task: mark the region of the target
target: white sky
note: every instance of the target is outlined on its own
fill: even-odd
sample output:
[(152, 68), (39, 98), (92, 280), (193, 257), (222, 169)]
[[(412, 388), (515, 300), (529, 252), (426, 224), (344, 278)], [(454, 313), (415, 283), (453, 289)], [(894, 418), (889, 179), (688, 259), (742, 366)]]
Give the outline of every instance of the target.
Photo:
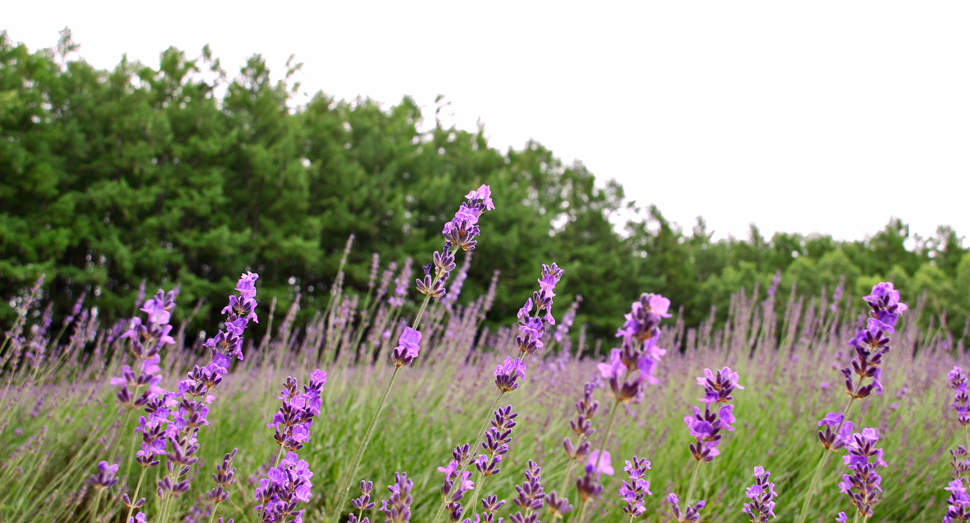
[(263, 53), (278, 78), (290, 53), (305, 65), (298, 79), (309, 94), (321, 90), (342, 99), (364, 95), (393, 105), (406, 93), (430, 109), (439, 92), (452, 102), (447, 121), (471, 131), (480, 118), (494, 147), (521, 147), (533, 137), (567, 162), (580, 159), (601, 179), (616, 178), (639, 204), (655, 203), (667, 217), (689, 230), (698, 214), (721, 236), (745, 237), (752, 221), (768, 236), (774, 231), (830, 233), (841, 239), (860, 239), (879, 230), (896, 215), (925, 237), (944, 223), (970, 235), (970, 1), (667, 2), (461, 1), (227, 2), (204, 1), (126, 2), (49, 0), (42, 4), (9, 1), (2, 9), (0, 28), (32, 49), (55, 45), (58, 30), (69, 25), (85, 59), (102, 68), (114, 67), (122, 53), (154, 66), (161, 51), (172, 44), (195, 56), (207, 42), (231, 74), (253, 53)]

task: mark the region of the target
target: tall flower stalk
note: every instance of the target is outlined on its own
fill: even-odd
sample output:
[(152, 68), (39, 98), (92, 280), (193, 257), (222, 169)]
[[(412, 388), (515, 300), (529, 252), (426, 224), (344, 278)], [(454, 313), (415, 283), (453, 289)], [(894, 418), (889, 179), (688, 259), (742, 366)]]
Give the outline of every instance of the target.
[(487, 210), (493, 210), (494, 206), (489, 186), (483, 185), (465, 196), (466, 202), (462, 203), (454, 218), (446, 223), (442, 231), (445, 242), (440, 252), (434, 251), (432, 263), (424, 267), (425, 278), (417, 280), (417, 288), (425, 297), (410, 328), (406, 329), (399, 339), (397, 347), (392, 355), (395, 364), (395, 368), (380, 398), (374, 415), (369, 423), (347, 474), (338, 487), (337, 501), (332, 507), (326, 520), (338, 520), (343, 507), (349, 497), (350, 488), (380, 416), (402, 367), (410, 364), (418, 354), (418, 344), (421, 338), (420, 325), (424, 313), (431, 298), (439, 298), (445, 294), (445, 283), (455, 266), (454, 253), (459, 249), (466, 251), (473, 250), (477, 243), (476, 237), (480, 235), (478, 224), (479, 217)]
[(598, 479), (604, 457), (608, 457), (610, 453), (605, 450), (620, 405), (639, 400), (646, 385), (660, 383), (653, 375), (662, 356), (667, 352), (657, 345), (660, 333), (659, 325), (662, 320), (671, 316), (668, 312), (670, 301), (661, 295), (644, 293), (631, 307), (631, 312), (625, 315), (625, 323), (617, 332), (616, 336), (622, 339), (622, 348), (613, 348), (608, 362), (597, 364), (601, 377), (607, 379), (614, 399), (608, 423), (597, 450), (593, 451), (586, 475), (577, 482), (581, 499), (580, 510), (576, 521), (583, 522), (589, 503), (597, 489), (591, 486)]
[[(553, 300), (556, 295), (554, 290), (565, 271), (554, 264), (542, 266), (541, 274), (538, 280), (540, 290), (534, 292), (517, 314), (519, 330), (515, 343), (519, 353), (516, 359), (507, 356), (503, 364), (496, 366), (494, 373), (494, 382), (499, 392), (489, 408), (472, 448), (477, 449), (484, 444), (488, 425), (494, 410), (505, 394), (517, 389), (525, 375), (526, 366), (523, 361), (529, 356), (533, 355), (544, 346), (542, 339), (545, 334), (547, 326), (556, 324), (552, 312)], [(446, 512), (454, 515), (454, 511), (450, 508), (453, 484), (447, 489), (442, 489), (442, 503), (433, 521), (439, 523)], [(460, 465), (459, 475), (463, 475), (471, 460)]]
[(828, 462), (831, 452), (846, 445), (842, 426), (848, 423), (847, 418), (850, 408), (855, 401), (867, 397), (874, 391), (878, 394), (882, 394), (881, 375), (881, 365), (886, 354), (891, 351), (889, 334), (893, 334), (900, 315), (907, 309), (907, 305), (901, 302), (899, 292), (895, 290), (891, 282), (883, 282), (874, 286), (870, 295), (863, 298), (870, 309), (866, 324), (849, 343), (853, 351), (852, 365), (841, 370), (844, 377), (844, 389), (849, 399), (842, 413), (828, 413), (818, 426), (826, 426), (825, 431), (818, 431), (818, 438), (824, 449), (815, 469), (796, 523), (805, 523), (808, 516), (808, 507), (820, 487), (822, 471)]

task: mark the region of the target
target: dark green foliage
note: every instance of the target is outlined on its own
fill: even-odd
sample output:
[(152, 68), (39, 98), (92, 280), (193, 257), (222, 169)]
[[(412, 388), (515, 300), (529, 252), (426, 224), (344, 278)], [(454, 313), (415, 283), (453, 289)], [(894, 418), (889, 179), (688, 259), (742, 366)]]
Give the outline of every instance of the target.
[[(296, 285), (305, 295), (304, 316), (325, 305), (348, 235), (356, 234), (345, 283), (352, 292), (364, 290), (372, 251), (380, 253), (384, 264), (410, 256), (421, 266), (442, 242), (440, 232), (466, 192), (484, 183), (491, 185), (498, 209), (482, 218), (482, 234), (465, 288), (474, 297), (485, 290), (494, 270), (503, 272), (492, 320), (506, 324), (536, 285), (540, 264), (556, 262), (567, 270), (559, 301), (564, 309), (574, 293), (585, 296), (578, 320), (589, 324), (593, 335), (612, 336), (630, 302), (643, 291), (660, 292), (685, 309), (687, 325), (697, 325), (715, 305), (724, 319), (732, 292), (759, 284), (763, 296), (776, 271), (783, 271), (781, 294), (795, 283), (802, 294), (832, 293), (844, 275), (847, 294), (858, 296), (876, 281), (892, 278), (912, 303), (924, 288), (929, 290), (928, 311), (938, 315), (946, 311), (950, 329), (959, 335), (970, 307), (970, 263), (962, 236), (943, 226), (934, 238), (915, 238), (898, 218), (866, 241), (840, 242), (828, 236), (778, 233), (767, 239), (753, 225), (748, 239), (713, 240), (702, 219), (687, 234), (652, 206), (620, 231), (615, 217), (623, 210), (623, 190), (615, 181), (600, 185), (582, 164), (565, 165), (550, 151), (535, 141), (505, 153), (488, 146), (482, 127), (474, 133), (437, 125), (422, 133), (420, 108), (407, 96), (391, 107), (368, 99), (336, 100), (320, 92), (302, 107), (293, 103), (292, 64), (281, 81), (274, 82), (261, 56), (252, 57), (238, 75), (226, 74), (207, 47), (196, 59), (173, 47), (162, 53), (157, 68), (124, 59), (111, 71), (98, 70), (77, 57), (68, 30), (54, 49), (31, 52), (0, 35), (0, 296), (6, 301), (45, 271), (50, 294), (62, 311), (85, 289), (108, 322), (131, 307), (140, 281), (146, 278), (148, 290), (179, 285), (186, 305), (230, 285), (243, 269), (259, 272), (263, 296), (279, 296), (283, 311)], [(204, 306), (197, 321), (213, 324), (218, 303)], [(10, 321), (11, 308), (1, 307), (0, 321)]]

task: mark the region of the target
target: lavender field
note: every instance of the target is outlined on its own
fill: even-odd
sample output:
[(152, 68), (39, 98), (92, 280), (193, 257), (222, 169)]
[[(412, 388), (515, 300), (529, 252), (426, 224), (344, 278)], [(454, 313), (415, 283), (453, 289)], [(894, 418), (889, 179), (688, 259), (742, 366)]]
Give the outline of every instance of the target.
[[(81, 298), (70, 317), (52, 319), (43, 279), (14, 302), (20, 320), (4, 329), (0, 402), (0, 521), (247, 521), (495, 522), (610, 521), (877, 521), (894, 522), (967, 521), (970, 502), (965, 490), (968, 407), (965, 377), (953, 368), (966, 363), (964, 342), (933, 326), (919, 328), (927, 296), (899, 296), (890, 284), (879, 284), (867, 298), (844, 295), (841, 288), (810, 297), (778, 288), (748, 290), (733, 296), (726, 325), (715, 324), (715, 313), (697, 329), (686, 329), (681, 312), (650, 290), (616, 321), (617, 338), (592, 341), (573, 320), (583, 300), (558, 284), (562, 271), (554, 264), (535, 268), (536, 291), (506, 327), (492, 331), (481, 326), (502, 278), (496, 274), (489, 293), (456, 303), (473, 254), (478, 227), (492, 205), (487, 186), (469, 193), (454, 219), (445, 225), (442, 251), (387, 263), (375, 257), (367, 294), (345, 293), (338, 274), (329, 299), (305, 326), (294, 326), (300, 299), (286, 312), (260, 300), (258, 275), (247, 273), (215, 303), (227, 303), (225, 324), (197, 334), (170, 323), (172, 310), (194, 307), (179, 301), (177, 288), (147, 295), (131, 319), (105, 326)], [(256, 322), (269, 327), (264, 338), (250, 335)]]

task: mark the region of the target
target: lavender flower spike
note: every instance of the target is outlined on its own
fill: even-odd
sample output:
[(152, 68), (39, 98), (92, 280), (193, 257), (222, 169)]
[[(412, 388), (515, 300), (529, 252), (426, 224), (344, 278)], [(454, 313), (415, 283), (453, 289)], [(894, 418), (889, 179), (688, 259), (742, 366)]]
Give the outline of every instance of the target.
[(423, 335), (420, 331), (407, 327), (398, 339), (398, 346), (392, 351), (392, 360), (397, 367), (410, 365), (419, 353), (419, 345)]
[(751, 504), (746, 503), (743, 507), (743, 512), (749, 516), (752, 523), (767, 523), (770, 517), (775, 518), (773, 510), (775, 503), (773, 499), (779, 495), (774, 490), (775, 485), (767, 480), (771, 474), (765, 471), (763, 467), (758, 466), (754, 468), (754, 476), (756, 480), (755, 484), (750, 487), (746, 490), (746, 496), (752, 500)]
[[(851, 442), (846, 446), (848, 453), (843, 459), (845, 465), (853, 471), (853, 475), (843, 475), (843, 481), (839, 483), (841, 492), (847, 494), (861, 515), (867, 518), (872, 516), (872, 506), (879, 502), (878, 493), (882, 493), (881, 478), (876, 472), (876, 466), (886, 467), (888, 465), (882, 460), (883, 450), (874, 447), (879, 438), (875, 429), (866, 428), (860, 433), (853, 434)], [(874, 461), (869, 463), (870, 458)]]
[(496, 387), (501, 391), (506, 392), (510, 392), (518, 388), (519, 384), (517, 380), (524, 378), (525, 365), (518, 357), (514, 360), (507, 356), (503, 364), (496, 366), (494, 373)]
[(685, 511), (681, 512), (679, 505), (679, 501), (676, 495), (672, 493), (667, 496), (666, 500), (672, 505), (672, 511), (674, 516), (674, 520), (678, 523), (697, 523), (700, 518), (700, 512), (707, 504), (703, 501), (699, 501), (693, 506), (688, 505)]
[(951, 494), (947, 501), (948, 506), (947, 513), (941, 523), (953, 523), (970, 521), (970, 496), (967, 492), (962, 480), (957, 479), (949, 483), (949, 485), (945, 490), (949, 491)]
[(962, 368), (958, 366), (954, 366), (954, 368), (949, 372), (947, 377), (948, 385), (955, 391), (954, 396), (954, 402), (950, 405), (959, 415), (958, 421), (964, 426), (970, 425), (970, 395), (967, 388), (967, 378)]
[(624, 469), (629, 475), (629, 483), (625, 480), (619, 490), (619, 493), (622, 501), (626, 502), (623, 511), (632, 518), (638, 518), (644, 514), (646, 510), (644, 503), (645, 496), (653, 494), (649, 489), (649, 481), (645, 480), (646, 471), (650, 469), (650, 462), (643, 458), (638, 458), (634, 455), (632, 463), (627, 460)]
[(395, 483), (387, 487), (391, 494), (390, 499), (382, 501), (382, 508), (379, 510), (384, 513), (387, 518), (387, 523), (405, 523), (409, 521), (411, 516), (411, 512), (410, 507), (413, 500), (411, 493), (413, 486), (413, 482), (407, 478), (407, 472), (402, 473), (395, 473)]

